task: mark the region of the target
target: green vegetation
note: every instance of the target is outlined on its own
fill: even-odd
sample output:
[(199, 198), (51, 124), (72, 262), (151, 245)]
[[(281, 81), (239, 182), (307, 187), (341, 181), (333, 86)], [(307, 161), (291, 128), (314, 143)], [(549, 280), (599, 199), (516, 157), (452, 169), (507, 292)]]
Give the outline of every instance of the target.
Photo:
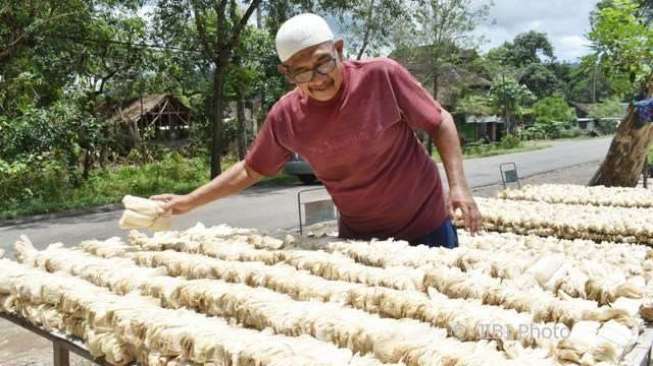
[[(70, 186), (64, 168), (57, 165), (56, 161), (41, 161), (38, 169), (32, 169), (37, 162), (12, 164), (0, 160), (0, 204), (0, 220), (15, 218), (21, 216), (57, 212), (64, 210), (83, 208), (119, 203), (124, 195), (129, 194), (138, 195), (146, 197), (163, 192), (183, 194), (189, 192), (208, 181), (209, 168), (206, 159), (185, 157), (176, 152), (168, 152), (157, 162), (143, 164), (127, 163), (104, 169), (96, 170), (78, 186)], [(265, 178), (256, 186), (269, 186), (293, 184), (298, 180), (294, 177), (281, 174), (275, 177)], [(231, 159), (225, 162), (225, 168), (230, 167), (235, 161)]]
[[(651, 1), (635, 0), (600, 1), (591, 17), (594, 26), (589, 38), (596, 46), (597, 54), (584, 57), (578, 65), (558, 61), (546, 33), (528, 31), (483, 54), (473, 29), (486, 18), (493, 1), (451, 0), (430, 0), (417, 3), (400, 0), (286, 0), (222, 1), (46, 0), (35, 2), (8, 0), (0, 7), (0, 114), (0, 218), (117, 202), (126, 193), (145, 195), (166, 192), (185, 192), (204, 182), (243, 157), (273, 103), (289, 88), (278, 70), (273, 38), (280, 24), (293, 15), (311, 10), (334, 20), (346, 40), (345, 54), (349, 58), (383, 55), (388, 49), (398, 61), (416, 66), (415, 77), (456, 115), (497, 116), (505, 121), (507, 138), (488, 144), (471, 141), (484, 133), (473, 124), (462, 124), (460, 130), (467, 138), (466, 158), (541, 148), (545, 143), (529, 141), (584, 135), (574, 123), (574, 106), (591, 104), (590, 117), (612, 117), (622, 102), (631, 101), (637, 92), (632, 86), (651, 74)], [(154, 95), (169, 95), (189, 113), (182, 122), (183, 136), (170, 137), (171, 125), (160, 127), (164, 117), (142, 114), (128, 118), (123, 113), (132, 102)], [(289, 183), (294, 178), (282, 176), (261, 184)], [(609, 125), (597, 132), (610, 132)]]

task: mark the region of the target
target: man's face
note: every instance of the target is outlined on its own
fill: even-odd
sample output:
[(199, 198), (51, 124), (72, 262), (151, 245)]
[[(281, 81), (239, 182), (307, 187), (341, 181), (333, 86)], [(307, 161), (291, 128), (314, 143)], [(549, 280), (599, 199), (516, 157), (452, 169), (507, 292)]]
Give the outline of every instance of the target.
[(303, 92), (318, 101), (327, 101), (331, 99), (336, 95), (340, 88), (343, 80), (342, 51), (343, 44), (342, 39), (334, 42), (326, 42), (303, 50), (294, 55), (279, 67), (280, 71)]

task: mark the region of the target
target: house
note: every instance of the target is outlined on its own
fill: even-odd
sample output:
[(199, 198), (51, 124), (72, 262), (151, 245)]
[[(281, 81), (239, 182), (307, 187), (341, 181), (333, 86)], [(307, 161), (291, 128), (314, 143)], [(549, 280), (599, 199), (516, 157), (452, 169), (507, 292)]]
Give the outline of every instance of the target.
[(487, 142), (500, 141), (505, 133), (505, 125), (503, 119), (500, 117), (495, 115), (489, 116), (483, 116), (467, 115), (464, 120), (464, 124), (460, 127), (461, 133), (464, 133), (467, 138), (473, 138), (473, 141), (485, 140)]
[(109, 116), (107, 120), (126, 132), (127, 145), (134, 147), (144, 140), (173, 141), (185, 139), (189, 136), (192, 113), (190, 107), (172, 94), (151, 94), (122, 103), (112, 104), (106, 104), (100, 107), (102, 113)]

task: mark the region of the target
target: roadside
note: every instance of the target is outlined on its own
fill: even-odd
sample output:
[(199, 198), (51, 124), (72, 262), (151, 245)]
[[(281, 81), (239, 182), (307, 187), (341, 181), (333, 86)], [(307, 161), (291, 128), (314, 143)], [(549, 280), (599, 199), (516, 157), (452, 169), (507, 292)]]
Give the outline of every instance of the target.
[[(52, 352), (49, 342), (4, 320), (0, 320), (0, 366), (45, 366), (51, 364)], [(563, 183), (578, 184), (586, 184), (599, 166), (600, 161), (594, 161), (527, 177), (521, 179), (521, 184)], [(472, 189), (475, 196), (491, 197), (504, 187), (500, 184), (494, 184)], [(71, 365), (86, 366), (93, 364), (71, 355)]]
[[(63, 195), (59, 194), (52, 197), (44, 197), (0, 204), (0, 227), (48, 220), (114, 211), (121, 208), (120, 201), (125, 194), (148, 196), (162, 192), (185, 193), (207, 182), (208, 170), (207, 164), (199, 159), (182, 159), (173, 156), (157, 163), (123, 167), (116, 169), (109, 169), (92, 177), (80, 187)], [(502, 156), (507, 154), (526, 153), (537, 150), (542, 150), (572, 141), (577, 139), (566, 139), (551, 141), (526, 141), (518, 145), (510, 147), (499, 145), (486, 146), (465, 152), (465, 160)], [(284, 187), (300, 186), (298, 178), (281, 173), (274, 177), (266, 177), (253, 188)], [(235, 161), (228, 161), (223, 164), (223, 169), (228, 169)], [(435, 151), (434, 159), (439, 162), (439, 157)]]

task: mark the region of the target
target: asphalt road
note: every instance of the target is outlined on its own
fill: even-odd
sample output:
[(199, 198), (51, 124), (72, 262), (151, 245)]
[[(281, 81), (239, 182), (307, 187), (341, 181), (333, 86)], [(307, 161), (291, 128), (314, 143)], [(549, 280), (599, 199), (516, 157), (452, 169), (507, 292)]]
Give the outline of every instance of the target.
[[(271, 230), (291, 228), (297, 226), (297, 192), (307, 188), (298, 184), (290, 187), (276, 187), (268, 188), (254, 187), (234, 196), (213, 203), (176, 219), (174, 229), (184, 229), (199, 221), (209, 226), (222, 223), (243, 227), (253, 227), (263, 230)], [(586, 140), (555, 141), (551, 147), (541, 150), (483, 158), (466, 160), (464, 166), (470, 185), (474, 187), (499, 183), (500, 178), (498, 167), (500, 163), (512, 161), (517, 164), (520, 176), (527, 176), (603, 159), (611, 141), (611, 137)], [(94, 238), (103, 239), (113, 236), (124, 236), (125, 232), (119, 229), (117, 223), (122, 211), (115, 211), (72, 217), (68, 217), (4, 227), (0, 227), (0, 247), (6, 250), (8, 255), (12, 255), (13, 244), (21, 234), (26, 234), (36, 246), (41, 248), (52, 242), (62, 242), (69, 245), (75, 245), (81, 241)], [(313, 195), (321, 193), (308, 193)]]

